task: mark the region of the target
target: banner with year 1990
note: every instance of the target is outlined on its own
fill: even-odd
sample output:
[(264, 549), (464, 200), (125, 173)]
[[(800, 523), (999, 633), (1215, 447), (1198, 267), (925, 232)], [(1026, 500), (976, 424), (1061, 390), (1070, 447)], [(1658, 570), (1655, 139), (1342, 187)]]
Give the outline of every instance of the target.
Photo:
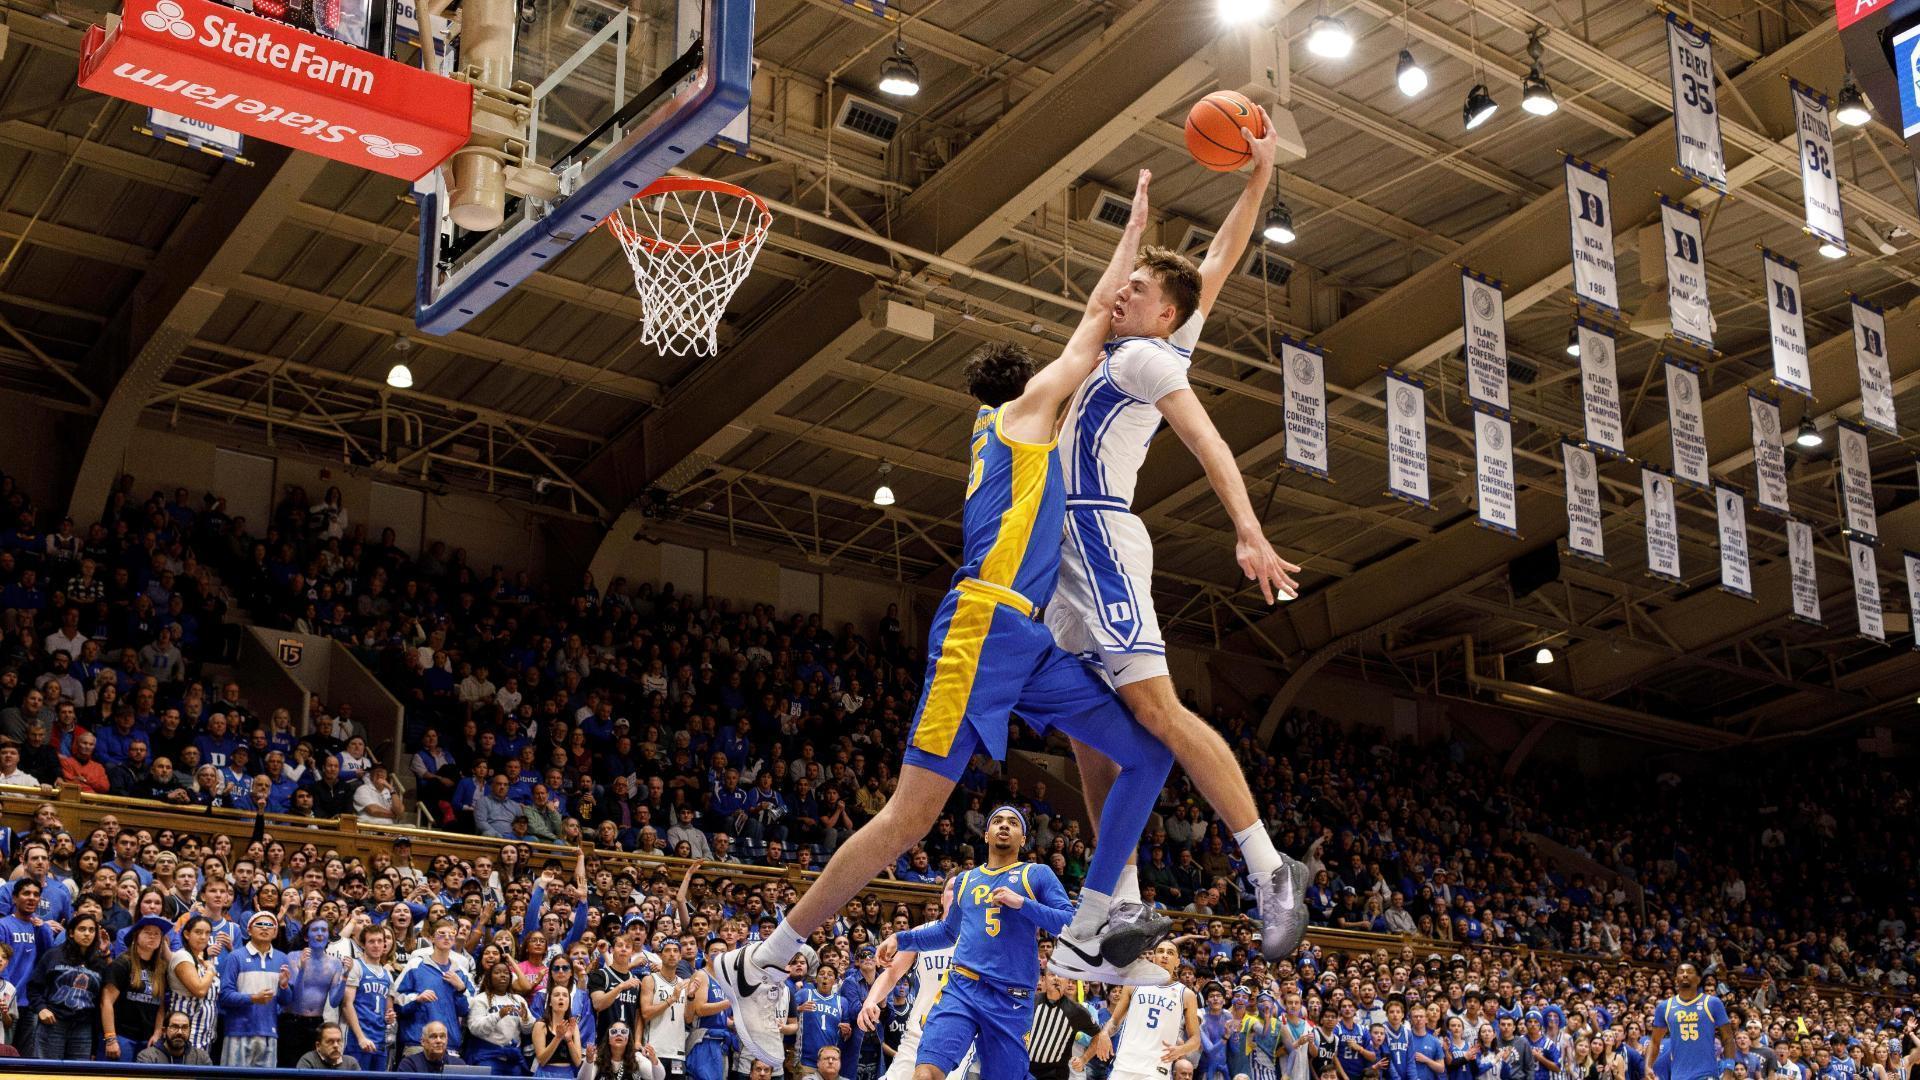
[(1569, 207), (1571, 262), (1576, 299), (1616, 312), (1620, 306), (1610, 209), (1609, 177), (1606, 171), (1567, 154), (1565, 158), (1565, 175)]
[(1852, 570), (1859, 635), (1884, 644), (1885, 640), (1883, 608), (1877, 571), (1877, 560), (1873, 546), (1862, 540), (1849, 538), (1847, 543)]
[(1674, 484), (1671, 478), (1655, 468), (1643, 467), (1642, 476), (1648, 573), (1675, 582), (1681, 581)]
[(1612, 332), (1580, 318), (1576, 323), (1576, 336), (1580, 349), (1579, 360), (1582, 378), (1582, 399), (1587, 442), (1616, 455), (1626, 456), (1624, 429), (1619, 394), (1616, 359), (1616, 339)]
[(1763, 248), (1763, 269), (1769, 317), (1771, 348), (1775, 383), (1809, 397), (1813, 396), (1808, 348), (1803, 319), (1800, 281), (1797, 264)]
[(1667, 19), (1671, 84), (1678, 169), (1689, 178), (1724, 194), (1727, 188), (1725, 161), (1716, 103), (1710, 33), (1669, 12)]
[(1504, 302), (1499, 282), (1469, 269), (1462, 269), (1462, 289), (1464, 348), (1468, 396), (1472, 402), (1506, 411), (1510, 409)]
[(1592, 451), (1573, 442), (1563, 440), (1562, 444), (1567, 506), (1569, 552), (1604, 564), (1603, 516), (1600, 497), (1597, 459)]
[(1281, 348), (1285, 393), (1284, 405), (1285, 459), (1289, 465), (1322, 478), (1328, 477), (1328, 416), (1326, 406), (1323, 353), (1309, 345), (1283, 338)]
[(1425, 416), (1425, 385), (1419, 379), (1389, 370), (1385, 374), (1388, 427), (1389, 494), (1424, 507), (1430, 505), (1429, 466)]
[(1847, 250), (1839, 185), (1834, 168), (1831, 123), (1832, 113), (1825, 95), (1790, 79), (1789, 84), (1798, 141), (1806, 228), (1815, 237), (1838, 248), (1843, 254)]
[(1778, 402), (1757, 391), (1749, 389), (1750, 428), (1754, 458), (1756, 505), (1784, 516), (1790, 512), (1783, 436)]

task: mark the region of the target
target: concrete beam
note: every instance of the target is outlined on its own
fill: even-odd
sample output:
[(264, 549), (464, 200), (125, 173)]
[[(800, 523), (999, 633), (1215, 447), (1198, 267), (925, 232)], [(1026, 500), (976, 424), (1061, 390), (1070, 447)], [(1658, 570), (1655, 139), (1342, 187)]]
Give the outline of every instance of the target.
[(220, 306), (249, 263), (326, 165), (324, 159), (261, 143), (253, 166), (223, 165), (197, 206), (174, 230), (125, 304), (103, 331), (82, 369), (100, 375), (101, 391), (111, 389), (83, 456), (68, 511), (78, 520), (90, 520), (104, 502), (122, 468), (132, 431), (173, 363)]

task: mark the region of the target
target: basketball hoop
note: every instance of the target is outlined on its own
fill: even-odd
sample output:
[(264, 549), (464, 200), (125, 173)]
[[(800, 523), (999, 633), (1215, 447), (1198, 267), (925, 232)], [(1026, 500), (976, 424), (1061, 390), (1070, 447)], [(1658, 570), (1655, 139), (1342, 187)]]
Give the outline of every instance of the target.
[(762, 198), (737, 185), (700, 177), (666, 177), (654, 182), (607, 219), (607, 224), (620, 243), (632, 267), (643, 313), (642, 341), (669, 355), (717, 352), (717, 325), (729, 300), (749, 272), (773, 218)]

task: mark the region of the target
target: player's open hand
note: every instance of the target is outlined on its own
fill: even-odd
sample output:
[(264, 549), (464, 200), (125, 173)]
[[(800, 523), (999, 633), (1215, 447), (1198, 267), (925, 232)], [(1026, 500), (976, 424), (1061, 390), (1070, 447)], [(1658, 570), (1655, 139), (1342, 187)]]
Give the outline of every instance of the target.
[(1114, 1055), (1114, 1050), (1110, 1035), (1103, 1027), (1092, 1040), (1088, 1048), (1088, 1052), (1103, 1061), (1111, 1061)]
[(856, 1018), (859, 1028), (864, 1032), (871, 1032), (877, 1029), (880, 1011), (877, 1003), (865, 1003)]
[(1290, 601), (1298, 596), (1299, 585), (1291, 575), (1302, 568), (1280, 557), (1263, 535), (1240, 536), (1236, 543), (1236, 559), (1247, 579), (1258, 583), (1265, 601), (1270, 605), (1276, 603), (1276, 597)]
[(1018, 911), (1024, 904), (1028, 898), (1004, 885), (994, 889), (989, 898), (992, 904)]
[[(890, 934), (876, 947), (876, 959), (879, 965), (883, 967), (891, 964), (899, 949), (898, 934)], [(949, 883), (949, 899), (952, 886)]]
[(1143, 168), (1138, 171), (1136, 188), (1130, 208), (1130, 214), (1126, 228), (1132, 231), (1143, 232), (1150, 220), (1149, 207), (1149, 188), (1151, 180), (1151, 171)]

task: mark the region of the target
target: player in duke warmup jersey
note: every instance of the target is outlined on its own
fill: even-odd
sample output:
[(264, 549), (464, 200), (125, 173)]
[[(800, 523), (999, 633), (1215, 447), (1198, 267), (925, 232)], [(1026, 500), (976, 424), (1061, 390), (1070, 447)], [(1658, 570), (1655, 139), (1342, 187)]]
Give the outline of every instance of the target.
[[(1164, 970), (1165, 982), (1160, 985), (1135, 987), (1096, 1037), (1095, 1053), (1113, 1059), (1111, 1080), (1161, 1080), (1170, 1076), (1173, 1062), (1198, 1050), (1201, 1044), (1201, 1024), (1195, 992), (1174, 979), (1180, 961), (1177, 946), (1164, 941), (1151, 953), (1151, 961)], [(1119, 1032), (1117, 1051), (1112, 1048), (1113, 1032)]]
[[(1735, 1030), (1722, 1000), (1704, 991), (1696, 964), (1683, 961), (1675, 971), (1675, 994), (1657, 1005), (1650, 1027), (1650, 1045), (1645, 1057), (1655, 1062), (1655, 1070), (1663, 1080), (1711, 1080), (1733, 1069), (1732, 1055), (1735, 1045)], [(1720, 1052), (1716, 1052), (1715, 1037), (1720, 1039)]]
[[(1237, 561), (1270, 603), (1296, 595), (1295, 566), (1279, 557), (1264, 536), (1233, 455), (1188, 384), (1189, 357), (1209, 310), (1250, 239), (1273, 165), (1277, 134), (1269, 117), (1264, 137), (1252, 141), (1254, 170), (1198, 269), (1174, 251), (1153, 248), (1143, 252), (1112, 312), (1112, 336), (1104, 345), (1104, 360), (1080, 385), (1069, 406), (1059, 437), (1067, 506), (1058, 596), (1045, 614), (1058, 645), (1096, 668), (1143, 726), (1167, 746), (1233, 834), (1246, 860), (1262, 924), (1262, 952), (1275, 961), (1297, 949), (1307, 925), (1305, 866), (1275, 850), (1246, 781), (1223, 737), (1180, 703), (1168, 673), (1165, 644), (1152, 602), (1152, 549), (1145, 523), (1131, 511), (1135, 482), (1153, 436), (1164, 420), (1197, 458), (1235, 525)], [(1114, 891), (1089, 880), (1074, 921), (1053, 955), (1049, 970), (1064, 977), (1115, 982), (1113, 966), (1126, 961), (1102, 950), (1103, 939), (1137, 915), (1137, 876), (1128, 872)], [(1100, 739), (1075, 742), (1085, 792), (1091, 801), (1105, 798), (1116, 773)]]
[(1045, 865), (1018, 861), (1027, 833), (1025, 817), (1013, 806), (994, 808), (986, 829), (987, 858), (983, 867), (967, 870), (956, 880), (953, 899), (941, 921), (887, 937), (877, 952), (889, 965), (901, 948), (920, 952), (952, 947), (953, 956), (945, 983), (927, 1017), (916, 1057), (913, 1080), (944, 1080), (976, 1049), (982, 1080), (1025, 1080), (1029, 1063), (1026, 1046), (1040, 970), (1037, 931), (1057, 935), (1071, 917), (1072, 905), (1056, 875)]
[[(911, 980), (913, 992), (904, 1033), (884, 1075), (886, 1080), (911, 1080), (926, 1018), (943, 989), (952, 964), (953, 948), (942, 948), (923, 951), (901, 950), (875, 980), (865, 999), (857, 1020), (863, 1031), (875, 1031), (879, 1025), (882, 1004), (902, 980)], [(951, 907), (957, 877), (949, 880), (943, 896), (943, 913)], [(970, 1049), (968, 1055), (953, 1071), (964, 1076), (971, 1066), (973, 1055)]]
[[(1124, 235), (1060, 358), (1036, 372), (1033, 359), (1019, 346), (992, 345), (977, 351), (966, 367), (969, 390), (982, 404), (971, 429), (960, 566), (935, 615), (929, 636), (926, 676), (894, 794), (882, 809), (848, 838), (767, 939), (728, 956), (713, 974), (734, 1008), (736, 1032), (760, 1060), (775, 1066), (782, 1060), (771, 993), (807, 934), (827, 923), (885, 867), (928, 833), (976, 751), (1004, 759), (1011, 715), (1017, 712), (1034, 731), (1056, 730), (1094, 742), (1118, 776), (1098, 805), (1104, 840), (1093, 851), (1085, 879), (1095, 890), (1114, 891), (1171, 769), (1172, 757), (1082, 663), (1059, 648), (1040, 619), (1058, 579), (1065, 493), (1054, 439), (1061, 406), (1096, 364), (1111, 314), (1107, 298), (1118, 294), (1146, 226), (1149, 175), (1142, 171)], [(1125, 964), (1171, 929), (1171, 921), (1153, 912), (1123, 928), (1108, 928), (1103, 911), (1098, 933), (1085, 940)], [(1029, 996), (1038, 972), (1025, 981)]]
[(678, 939), (668, 938), (659, 942), (663, 965), (646, 976), (641, 989), (640, 1018), (645, 1024), (645, 1041), (653, 1046), (660, 1062), (670, 1078), (684, 1076), (686, 1051), (688, 1038), (686, 1004), (693, 988), (693, 980), (676, 980), (672, 978), (678, 965), (680, 949)]

